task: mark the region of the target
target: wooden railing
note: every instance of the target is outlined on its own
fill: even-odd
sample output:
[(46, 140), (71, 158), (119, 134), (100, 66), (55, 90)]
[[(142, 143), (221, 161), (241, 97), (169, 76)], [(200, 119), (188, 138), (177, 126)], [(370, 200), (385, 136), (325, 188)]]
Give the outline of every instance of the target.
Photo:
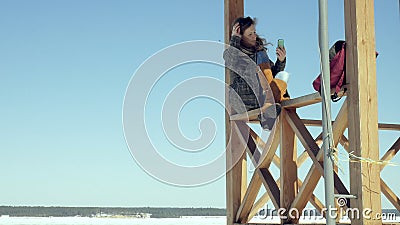
[[(237, 211), (235, 218), (237, 224), (247, 224), (270, 199), (275, 208), (293, 208), (301, 212), (309, 202), (320, 212), (325, 206), (313, 193), (320, 179), (323, 175), (323, 151), (319, 147), (322, 143), (322, 132), (314, 139), (306, 126), (323, 126), (320, 120), (301, 119), (297, 113), (296, 108), (314, 104), (322, 101), (318, 92), (282, 102), (282, 111), (268, 137), (265, 141), (248, 125), (263, 110), (255, 110), (230, 116), (231, 126), (242, 146), (246, 147), (247, 158), (253, 163), (255, 169), (248, 186), (245, 179), (238, 179), (242, 184), (242, 199)], [(348, 102), (344, 96), (340, 110), (332, 124), (334, 148), (340, 144), (349, 152), (348, 140), (344, 133), (348, 125)], [(382, 192), (395, 208), (400, 211), (400, 199), (381, 178), (380, 183)], [(336, 168), (334, 172), (336, 193), (348, 195), (352, 194), (340, 178)], [(391, 160), (400, 149), (400, 136), (382, 158), (380, 162)], [(309, 157), (313, 163), (303, 181), (297, 177), (297, 171)], [(381, 124), (377, 127), (381, 130), (400, 131), (400, 124)], [(270, 168), (272, 163), (280, 170), (280, 177), (275, 180), (271, 173)], [(296, 141), (296, 136), (304, 148), (303, 152), (297, 156)], [(298, 223), (300, 218), (290, 219), (281, 222), (285, 223)], [(266, 192), (259, 193), (263, 184)], [(275, 153), (280, 146), (280, 157)], [(382, 171), (386, 164), (381, 164)], [(351, 207), (349, 200), (346, 207)], [(257, 199), (260, 193), (261, 197)]]

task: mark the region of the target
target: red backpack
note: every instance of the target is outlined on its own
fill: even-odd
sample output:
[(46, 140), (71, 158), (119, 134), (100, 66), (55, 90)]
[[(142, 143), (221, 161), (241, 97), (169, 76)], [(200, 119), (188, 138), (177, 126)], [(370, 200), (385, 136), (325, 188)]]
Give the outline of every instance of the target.
[[(330, 71), (330, 89), (335, 89), (335, 92), (331, 96), (332, 101), (336, 102), (341, 99), (338, 97), (338, 93), (342, 87), (345, 82), (345, 58), (346, 54), (345, 49), (345, 41), (339, 40), (331, 47), (329, 51)], [(316, 91), (321, 92), (321, 74), (319, 74), (317, 78), (313, 82), (313, 86)]]

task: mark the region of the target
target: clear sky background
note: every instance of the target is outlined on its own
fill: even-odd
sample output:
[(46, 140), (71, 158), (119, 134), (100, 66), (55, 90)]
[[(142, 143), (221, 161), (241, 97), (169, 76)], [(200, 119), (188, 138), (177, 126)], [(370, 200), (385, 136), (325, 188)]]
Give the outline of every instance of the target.
[[(83, 206), (112, 206), (225, 207), (225, 177), (205, 185), (187, 188), (179, 187), (160, 182), (143, 171), (133, 159), (125, 142), (122, 123), (122, 108), (125, 91), (131, 78), (142, 63), (159, 50), (184, 41), (207, 40), (224, 42), (223, 1), (212, 0), (194, 1), (116, 1), (96, 0), (78, 1), (74, 0), (62, 1), (44, 0), (26, 1), (0, 0), (0, 205)], [(319, 74), (318, 23), (318, 1), (267, 1), (256, 0), (245, 2), (245, 15), (258, 17), (257, 32), (275, 45), (278, 38), (284, 38), (288, 60), (286, 69), (291, 75), (289, 86), (290, 94), (294, 97), (312, 93), (312, 81)], [(376, 48), (380, 54), (377, 60), (377, 84), (380, 122), (399, 123), (398, 88), (400, 77), (397, 66), (400, 47), (399, 1), (395, 0), (375, 1)], [(197, 104), (190, 104), (183, 110), (180, 124), (183, 132), (193, 138), (199, 135), (198, 122), (203, 116), (213, 117), (217, 128), (216, 140), (209, 149), (224, 149), (224, 130), (223, 108), (214, 102), (201, 98)], [(206, 75), (223, 80), (224, 76), (222, 68), (206, 65), (186, 66), (170, 72), (161, 83), (172, 86), (185, 79), (200, 75)], [(344, 39), (344, 16), (343, 1), (329, 1), (329, 31), (330, 45), (339, 39)], [(383, 178), (399, 196), (400, 190), (397, 178), (400, 167), (388, 167), (383, 172)], [(381, 156), (399, 136), (399, 132), (382, 131), (380, 135)], [(298, 110), (303, 118), (320, 118), (320, 105)], [(160, 141), (156, 144), (163, 149), (174, 149), (173, 145), (165, 141)], [(149, 108), (149, 115), (159, 115), (159, 107)], [(323, 199), (321, 184), (315, 193)], [(306, 170), (302, 169), (298, 172), (301, 178), (305, 177)], [(334, 103), (332, 107), (335, 113), (340, 103)], [(384, 198), (383, 207), (392, 207)], [(270, 58), (276, 59), (270, 46)], [(342, 176), (347, 177), (349, 172), (344, 169)], [(162, 132), (151, 135), (162, 137)], [(399, 163), (398, 155), (393, 161)], [(159, 94), (166, 90), (160, 87)]]

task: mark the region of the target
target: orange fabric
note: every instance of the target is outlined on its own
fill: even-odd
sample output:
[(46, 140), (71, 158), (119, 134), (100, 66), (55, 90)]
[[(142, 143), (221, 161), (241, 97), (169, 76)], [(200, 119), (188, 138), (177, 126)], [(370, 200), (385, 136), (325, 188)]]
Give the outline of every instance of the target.
[(274, 97), (276, 103), (281, 103), (281, 101), (289, 99), (289, 98), (282, 96), (286, 93), (287, 87), (287, 83), (284, 82), (284, 81), (277, 79), (274, 78), (272, 72), (270, 63), (264, 62), (265, 63), (261, 63), (259, 66), (269, 84)]
[(273, 79), (273, 76), (270, 63), (264, 62), (259, 65), (261, 70), (264, 74), (265, 78), (267, 79), (268, 83), (271, 83)]
[(287, 87), (287, 83), (282, 80), (277, 79), (273, 79), (271, 83), (270, 84), (271, 89), (276, 103), (280, 103), (284, 100), (290, 99), (289, 98), (282, 96), (286, 93)]

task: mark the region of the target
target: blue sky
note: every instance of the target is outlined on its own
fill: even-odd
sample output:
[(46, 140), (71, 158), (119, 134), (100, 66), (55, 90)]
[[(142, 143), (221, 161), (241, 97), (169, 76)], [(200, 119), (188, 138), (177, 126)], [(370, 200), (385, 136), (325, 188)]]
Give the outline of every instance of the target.
[[(225, 207), (225, 179), (221, 178), (209, 184), (190, 188), (174, 186), (158, 181), (143, 171), (133, 159), (124, 138), (122, 119), (123, 102), (126, 89), (132, 77), (141, 64), (159, 50), (184, 41), (199, 40), (224, 41), (223, 1), (208, 0), (196, 1), (124, 1), (89, 0), (85, 1), (52, 1), (48, 0), (26, 1), (1, 0), (0, 5), (0, 151), (1, 205), (132, 206)], [(274, 44), (278, 38), (284, 38), (288, 56), (287, 70), (292, 76), (288, 87), (293, 97), (313, 93), (312, 82), (319, 72), (318, 31), (318, 5), (316, 1), (266, 1), (256, 0), (245, 2), (245, 14), (258, 18), (257, 32)], [(398, 0), (375, 1), (376, 48), (380, 54), (377, 60), (377, 84), (380, 122), (398, 123), (397, 86), (400, 80), (397, 68), (400, 36)], [(181, 130), (191, 139), (199, 136), (198, 121), (205, 116), (213, 117), (218, 132), (210, 149), (222, 149), (224, 140), (223, 108), (214, 102), (206, 99), (197, 99), (181, 111)], [(185, 79), (197, 76), (209, 76), (223, 80), (223, 70), (215, 65), (196, 64), (179, 67), (167, 73), (152, 96), (157, 107), (150, 107), (147, 115), (159, 118), (161, 99), (157, 100), (157, 96)], [(329, 1), (329, 32), (330, 44), (344, 37), (343, 1)], [(385, 131), (380, 133), (381, 156), (393, 143), (400, 133)], [(397, 182), (387, 180), (398, 173), (399, 167), (391, 167), (384, 170), (383, 177), (396, 193), (400, 194)], [(320, 105), (299, 110), (300, 115), (306, 118), (320, 118)], [(174, 147), (162, 139), (155, 144), (163, 150), (162, 154), (169, 154)], [(156, 126), (152, 134), (153, 138), (164, 137)], [(195, 159), (187, 159), (184, 163), (199, 162)], [(275, 61), (276, 57), (271, 49), (270, 57)], [(333, 104), (332, 108), (335, 113), (339, 104)], [(384, 201), (384, 206), (391, 207), (388, 203)]]

